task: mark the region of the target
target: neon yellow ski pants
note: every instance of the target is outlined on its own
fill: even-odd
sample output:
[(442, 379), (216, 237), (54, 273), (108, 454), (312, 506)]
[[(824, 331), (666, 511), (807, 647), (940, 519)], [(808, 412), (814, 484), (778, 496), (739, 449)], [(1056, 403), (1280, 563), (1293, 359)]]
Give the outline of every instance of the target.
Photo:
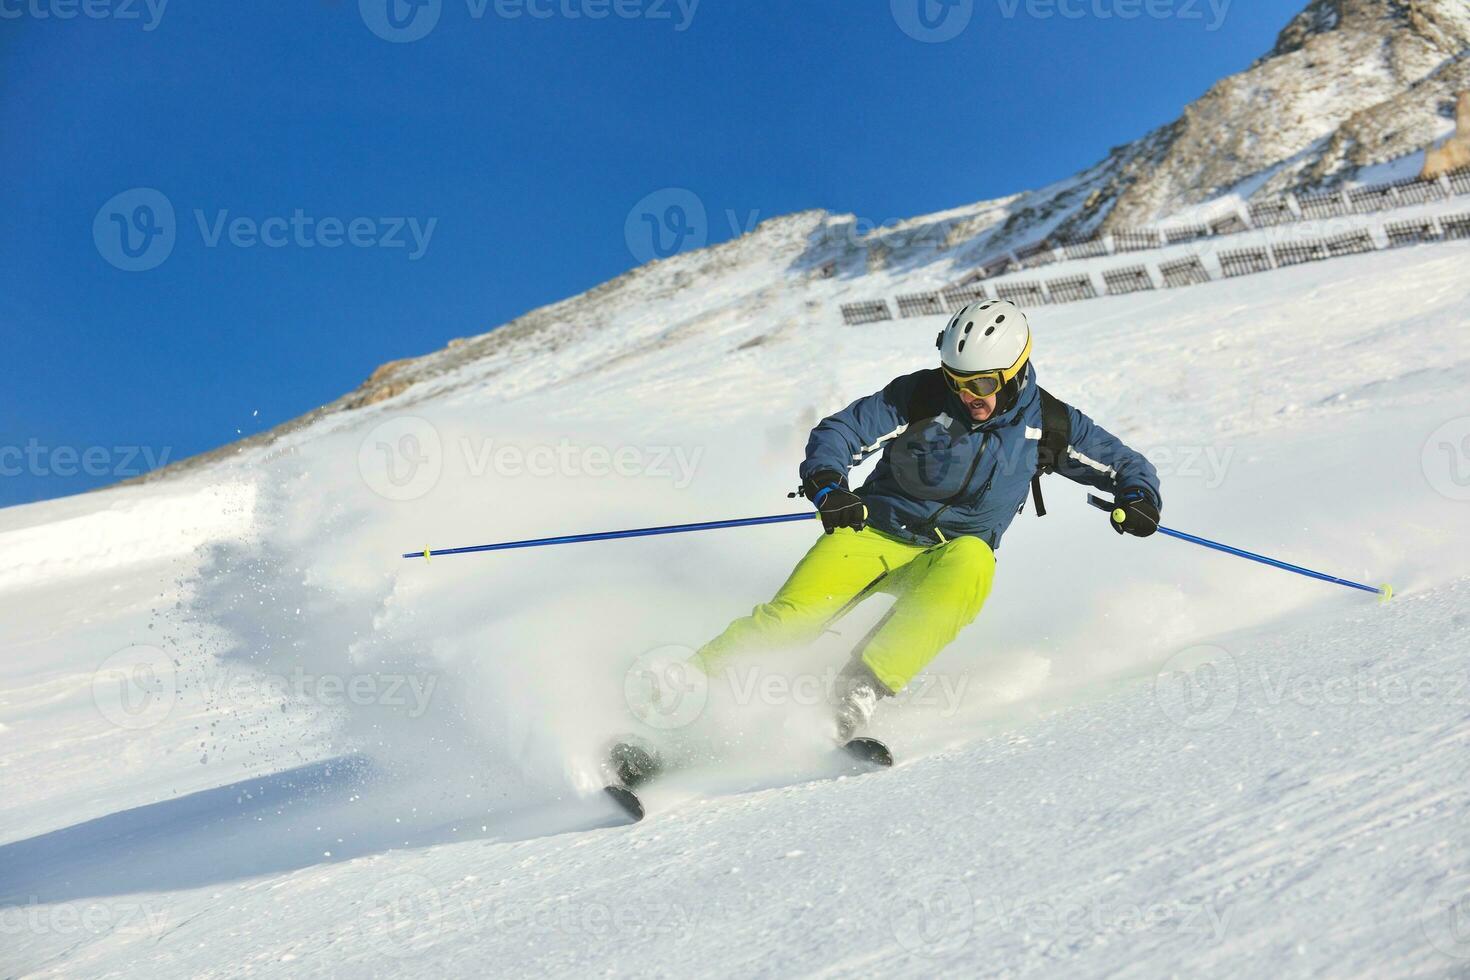
[(854, 599), (868, 590), (896, 595), (895, 603), (854, 652), (893, 694), (903, 689), (980, 611), (994, 581), (995, 557), (985, 540), (965, 535), (925, 549), (869, 528), (859, 532), (844, 528), (820, 538), (798, 564), (774, 597), (728, 626), (724, 632), (697, 651), (694, 657), (708, 674), (720, 659), (734, 653), (788, 647), (811, 642)]

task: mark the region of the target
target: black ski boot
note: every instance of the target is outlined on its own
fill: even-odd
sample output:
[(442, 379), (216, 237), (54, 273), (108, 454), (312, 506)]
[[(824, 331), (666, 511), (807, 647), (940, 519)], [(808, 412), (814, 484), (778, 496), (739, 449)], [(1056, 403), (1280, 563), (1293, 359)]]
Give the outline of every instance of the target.
[(632, 789), (652, 778), (662, 770), (662, 760), (654, 747), (640, 740), (628, 738), (614, 744), (609, 753), (609, 761), (612, 767), (614, 777), (620, 785)]

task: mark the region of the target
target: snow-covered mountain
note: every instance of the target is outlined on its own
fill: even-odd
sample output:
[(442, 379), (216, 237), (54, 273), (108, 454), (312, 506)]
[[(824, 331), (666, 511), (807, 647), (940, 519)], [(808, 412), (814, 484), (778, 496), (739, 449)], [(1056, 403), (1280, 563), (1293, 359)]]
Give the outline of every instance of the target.
[(1340, 183), (1362, 168), (1415, 153), (1448, 131), (1456, 93), (1470, 87), (1470, 6), (1458, 0), (1314, 0), (1284, 29), (1274, 49), (1245, 72), (1221, 80), (1171, 124), (1116, 152), (1103, 164), (1105, 192), (1078, 221), (1102, 214), (1109, 230), (1149, 224), (1178, 209), (1244, 186), (1252, 197)]
[[(366, 386), (292, 425), (135, 484), (0, 513), (0, 976), (503, 975), (1460, 976), (1470, 971), (1470, 714), (1467, 537), (1470, 533), (1470, 245), (1452, 242), (1359, 255), (1234, 280), (1034, 310), (1041, 380), (1150, 455), (1162, 473), (1167, 524), (1399, 591), (1393, 603), (1162, 538), (1122, 539), (1063, 481), (1047, 482), (1048, 518), (1019, 517), (1001, 548), (999, 579), (982, 615), (876, 723), (901, 760), (890, 773), (841, 777), (828, 756), (825, 709), (808, 695), (883, 606), (867, 605), (813, 648), (740, 664), (742, 684), (712, 689), (676, 736), (720, 761), (672, 776), (650, 793), (650, 820), (628, 828), (598, 791), (603, 743), (630, 725), (646, 658), (694, 647), (776, 588), (814, 536), (806, 523), (432, 560), (399, 555), (436, 546), (797, 510), (787, 498), (808, 427), (820, 416), (932, 360), (937, 317), (842, 327), (837, 304), (956, 274), (1003, 235), (1042, 234), (1097, 191), (1105, 167), (1052, 187), (854, 237), (850, 218), (813, 211), (774, 219), (735, 241), (661, 261), (445, 350), (383, 367)], [(1404, 90), (1424, 82), (1432, 29), (1464, 38), (1460, 6), (1313, 3), (1252, 73), (1337, 56), (1385, 25), (1414, 38), (1362, 71), (1401, 71)], [(1251, 174), (1275, 180), (1387, 95), (1282, 142)], [(1159, 152), (1158, 185), (1136, 207), (1181, 208), (1189, 199), (1186, 126)]]
[[(860, 227), (855, 216), (816, 210), (770, 219), (739, 239), (645, 265), (575, 297), (530, 312), (487, 333), (453, 342), (444, 350), (383, 364), (356, 390), (278, 428), (163, 470), (163, 474), (249, 453), (329, 416), (393, 398), (405, 406), (455, 386), (485, 384), (511, 366), (556, 350), (568, 376), (609, 355), (629, 357), (677, 336), (763, 319), (775, 296), (802, 295), (804, 304), (786, 328), (833, 315), (841, 302), (891, 294), (916, 274), (928, 284), (963, 279), (980, 260), (1043, 238), (1076, 238), (1158, 222), (1215, 198), (1256, 199), (1352, 180), (1364, 167), (1414, 161), (1430, 143), (1454, 130), (1455, 93), (1470, 89), (1470, 6), (1460, 0), (1314, 0), (1284, 28), (1275, 47), (1245, 72), (1223, 79), (1186, 109), (1178, 120), (1114, 151), (1093, 167), (1056, 184), (872, 229)], [(547, 381), (556, 381), (558, 366), (547, 365)], [(647, 308), (662, 303), (658, 317)]]

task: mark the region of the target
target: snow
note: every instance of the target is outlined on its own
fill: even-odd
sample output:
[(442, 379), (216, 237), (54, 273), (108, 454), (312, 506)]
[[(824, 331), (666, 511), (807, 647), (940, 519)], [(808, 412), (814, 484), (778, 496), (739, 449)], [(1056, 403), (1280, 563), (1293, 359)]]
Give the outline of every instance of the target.
[(881, 707), (876, 728), (900, 758), (890, 773), (846, 776), (823, 745), (823, 708), (801, 695), (880, 610), (867, 606), (813, 647), (743, 664), (746, 697), (718, 685), (681, 737), (729, 758), (672, 775), (649, 793), (650, 818), (630, 828), (598, 793), (601, 744), (630, 725), (624, 680), (642, 653), (695, 646), (777, 587), (815, 533), (802, 524), (406, 562), (400, 552), (521, 537), (796, 511), (787, 498), (807, 428), (821, 415), (931, 360), (936, 318), (839, 327), (828, 304), (843, 293), (885, 295), (887, 276), (807, 283), (768, 237), (803, 234), (797, 221), (735, 244), (700, 286), (622, 299), (607, 328), (566, 341), (553, 359), (533, 347), (462, 365), (390, 402), (325, 418), (272, 446), (159, 482), (0, 511), (0, 976), (503, 975), (1459, 975), (1470, 969), (1462, 906), (1470, 890), (1470, 612), (1463, 544), (1470, 529), (1470, 338), (1466, 247), (1455, 243), (1362, 255), (1203, 286), (1035, 310), (1041, 381), (1159, 461), (1169, 525), (1399, 591), (1392, 604), (1165, 539), (1118, 539), (1070, 484), (1048, 480), (1048, 518), (1019, 517), (1001, 546), (999, 580), (981, 617), (930, 667), (919, 695)]

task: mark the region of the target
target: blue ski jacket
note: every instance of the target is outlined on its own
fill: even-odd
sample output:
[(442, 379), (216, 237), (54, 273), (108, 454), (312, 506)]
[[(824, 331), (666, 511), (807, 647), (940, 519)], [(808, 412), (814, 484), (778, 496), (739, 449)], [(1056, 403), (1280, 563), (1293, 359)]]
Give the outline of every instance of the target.
[[(811, 432), (800, 473), (803, 480), (825, 470), (846, 476), (850, 468), (878, 451), (883, 454), (872, 473), (856, 493), (866, 502), (869, 525), (908, 542), (928, 545), (966, 534), (984, 539), (994, 550), (1014, 517), (1021, 511), (1037, 468), (1042, 424), (1041, 402), (1033, 367), (1028, 364), (1019, 394), (1009, 409), (983, 422), (973, 422), (959, 397), (946, 389), (943, 412), (928, 418), (908, 418), (919, 401), (914, 394), (920, 384), (933, 384), (937, 369), (917, 372), (894, 379), (883, 390), (863, 398), (821, 421)], [(1070, 443), (1055, 470), (1072, 480), (1110, 493), (1133, 488), (1142, 489), (1163, 509), (1157, 470), (1146, 458), (1069, 405)]]

